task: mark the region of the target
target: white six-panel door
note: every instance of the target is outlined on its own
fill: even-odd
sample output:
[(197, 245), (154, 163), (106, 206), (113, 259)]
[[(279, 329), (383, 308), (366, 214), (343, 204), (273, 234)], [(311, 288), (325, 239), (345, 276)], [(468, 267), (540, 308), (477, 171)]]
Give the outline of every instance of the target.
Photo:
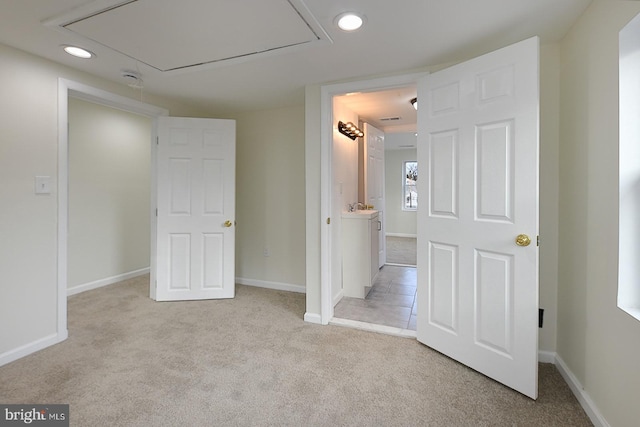
[(385, 160), (384, 143), (384, 132), (365, 122), (364, 129), (366, 144), (364, 168), (365, 166), (365, 183), (364, 187), (366, 204), (373, 205), (375, 209), (379, 211), (378, 238), (379, 246), (378, 263), (378, 267), (382, 267), (386, 261), (386, 246), (384, 220), (385, 202), (385, 171), (384, 164)]
[[(427, 76), (418, 85), (419, 112), (418, 150), (420, 206), (418, 213), (418, 300), (417, 336), (419, 341), (532, 398), (537, 398), (538, 308), (538, 120), (538, 38), (533, 38)], [(529, 236), (532, 242), (527, 246), (518, 246), (515, 239), (521, 234)]]
[(235, 287), (235, 121), (229, 120), (163, 117), (158, 121), (157, 178), (156, 288), (155, 299), (160, 301), (229, 298), (234, 298)]

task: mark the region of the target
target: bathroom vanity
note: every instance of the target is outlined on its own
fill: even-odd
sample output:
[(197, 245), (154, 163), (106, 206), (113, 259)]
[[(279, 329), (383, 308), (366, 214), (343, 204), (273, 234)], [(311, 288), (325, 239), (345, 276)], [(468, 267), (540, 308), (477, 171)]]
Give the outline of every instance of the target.
[(379, 255), (379, 233), (380, 227), (379, 214), (377, 210), (359, 210), (352, 212), (343, 212), (342, 217), (342, 250), (343, 256), (342, 277), (344, 297), (365, 298), (379, 269), (378, 259)]

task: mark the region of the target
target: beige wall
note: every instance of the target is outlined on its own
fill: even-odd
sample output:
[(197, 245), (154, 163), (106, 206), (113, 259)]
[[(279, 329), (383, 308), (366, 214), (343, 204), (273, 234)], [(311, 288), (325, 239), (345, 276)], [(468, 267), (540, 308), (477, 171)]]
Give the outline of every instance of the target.
[(321, 302), (321, 235), (322, 222), (321, 213), (321, 128), (322, 124), (321, 117), (321, 88), (318, 84), (305, 87), (305, 194), (306, 216), (305, 232), (306, 268), (305, 276), (306, 282), (306, 303), (305, 320), (320, 322)]
[[(305, 246), (304, 111), (302, 107), (285, 108), (252, 112), (233, 116), (237, 120), (236, 213), (237, 224), (236, 245), (236, 276), (241, 279), (260, 281), (297, 286), (303, 289), (305, 281)], [(263, 256), (266, 248), (270, 256)]]
[[(397, 234), (411, 236), (417, 236), (417, 230), (416, 211), (406, 211), (402, 209), (404, 196), (402, 186), (403, 176), (403, 165), (405, 161), (417, 161), (417, 149), (400, 149), (398, 150), (385, 150), (385, 222), (386, 234)], [(393, 133), (385, 135), (386, 141), (393, 137)], [(413, 142), (415, 145), (415, 137), (412, 132)], [(418, 203), (420, 203), (420, 196), (418, 196)]]
[(150, 180), (151, 118), (72, 98), (68, 105), (69, 139), (68, 284), (70, 288), (149, 267), (150, 237)]
[(558, 271), (558, 220), (559, 198), (559, 169), (560, 119), (559, 115), (560, 71), (560, 51), (559, 44), (549, 44), (541, 46), (540, 53), (540, 107), (539, 202), (539, 228), (540, 238), (539, 261), (539, 306), (544, 309), (544, 321), (543, 328), (539, 330), (539, 347), (541, 351), (554, 352), (556, 348)]
[(558, 328), (558, 354), (584, 387), (585, 391), (611, 426), (634, 426), (640, 418), (640, 370), (637, 363), (640, 350), (640, 322), (617, 308), (618, 188), (618, 33), (640, 10), (640, 3), (627, 1), (604, 1), (596, 0), (561, 43), (561, 106), (560, 185)]
[[(49, 340), (55, 340), (58, 332), (56, 323), (57, 295), (57, 193), (58, 78), (62, 77), (121, 95), (139, 99), (141, 94), (123, 84), (112, 83), (0, 44), (0, 92), (3, 96), (0, 105), (0, 245), (0, 326), (0, 360), (9, 359), (24, 346), (28, 347)], [(161, 98), (145, 96), (144, 102), (167, 108), (175, 115), (205, 115), (206, 112)], [(51, 176), (52, 191), (51, 195), (34, 195), (34, 177), (38, 175)]]

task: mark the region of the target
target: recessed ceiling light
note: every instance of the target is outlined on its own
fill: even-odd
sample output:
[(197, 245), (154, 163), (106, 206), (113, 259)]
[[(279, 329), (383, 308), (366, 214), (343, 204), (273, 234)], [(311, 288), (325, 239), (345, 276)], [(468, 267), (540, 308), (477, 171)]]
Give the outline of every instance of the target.
[(360, 15), (353, 12), (348, 12), (338, 15), (336, 18), (336, 23), (338, 27), (344, 31), (354, 31), (362, 27), (364, 23), (364, 18)]
[(96, 56), (95, 54), (85, 49), (79, 47), (66, 45), (68, 46), (63, 47), (64, 51), (69, 54), (76, 57), (86, 59), (88, 59)]

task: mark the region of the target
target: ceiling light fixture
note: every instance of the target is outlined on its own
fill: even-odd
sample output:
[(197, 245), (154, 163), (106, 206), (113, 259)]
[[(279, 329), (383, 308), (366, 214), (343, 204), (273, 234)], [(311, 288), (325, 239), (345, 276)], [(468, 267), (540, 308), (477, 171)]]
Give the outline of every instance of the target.
[(416, 111), (418, 108), (417, 98), (412, 98), (410, 101), (410, 102)]
[(85, 49), (75, 46), (65, 45), (67, 46), (63, 46), (64, 51), (69, 54), (76, 57), (84, 59), (88, 59), (92, 58), (96, 56), (95, 54)]
[(356, 13), (352, 12), (347, 12), (341, 14), (337, 16), (335, 21), (337, 26), (342, 30), (349, 32), (357, 30), (363, 26), (364, 22), (364, 17)]

